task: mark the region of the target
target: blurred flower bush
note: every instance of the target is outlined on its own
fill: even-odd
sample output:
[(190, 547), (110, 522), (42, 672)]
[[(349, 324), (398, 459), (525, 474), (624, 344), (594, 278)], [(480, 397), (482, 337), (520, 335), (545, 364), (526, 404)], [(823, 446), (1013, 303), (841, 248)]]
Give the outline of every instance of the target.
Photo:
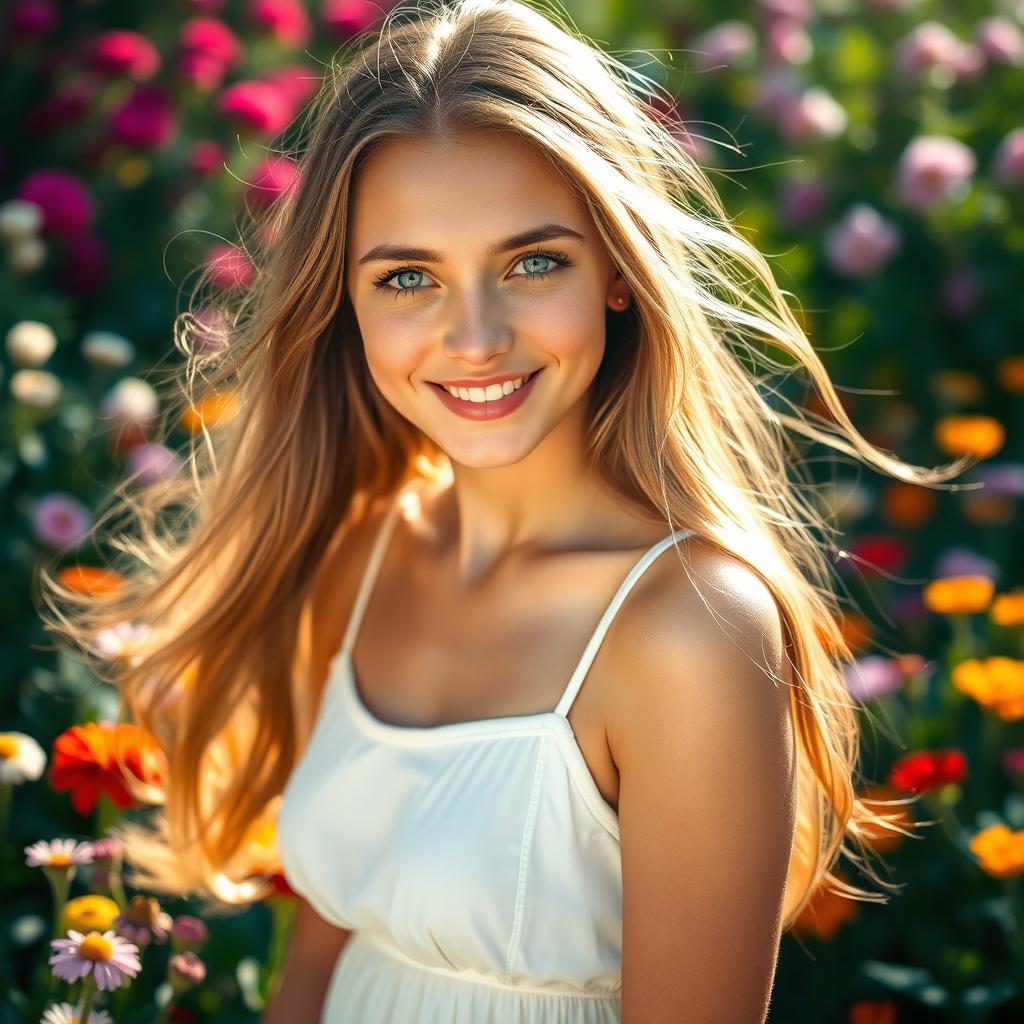
[[(756, 0), (710, 4), (572, 2), (567, 7), (578, 26), (663, 83), (678, 101), (667, 113), (677, 139), (710, 171), (737, 223), (767, 255), (843, 393), (852, 419), (874, 442), (919, 465), (968, 452), (979, 462), (951, 492), (867, 479), (830, 453), (805, 452), (818, 494), (845, 538), (833, 559), (849, 608), (842, 629), (860, 655), (847, 680), (864, 718), (863, 792), (876, 807), (913, 792), (920, 802), (890, 810), (908, 838), (873, 837), (904, 891), (886, 906), (859, 904), (823, 891), (784, 939), (770, 1020), (874, 1022), (1024, 1020), (1024, 570), (1019, 522), (1024, 491), (1021, 260), (1024, 243), (1024, 1)], [(162, 409), (147, 376), (174, 354), (171, 333), (182, 281), (208, 266), (219, 289), (245, 289), (254, 270), (234, 231), (237, 213), (271, 205), (300, 185), (297, 167), (277, 150), (273, 136), (295, 123), (338, 44), (377, 23), (389, 4), (347, 0), (186, 0), (130, 7), (107, 0), (8, 0), (0, 42), (6, 133), (0, 140), (0, 390), (0, 533), (6, 570), (0, 612), (6, 642), (0, 749), (0, 1020), (256, 1021), (279, 968), (294, 905), (282, 876), (268, 902), (203, 922), (186, 903), (164, 908), (149, 894), (125, 892), (120, 846), (106, 832), (120, 816), (146, 813), (125, 782), (158, 787), (165, 758), (157, 739), (113, 723), (118, 694), (50, 645), (32, 611), (33, 570), (41, 558), (60, 557), (62, 581), (87, 594), (112, 593), (121, 583), (87, 541), (101, 498), (117, 483), (140, 488), (181, 471), (178, 453), (151, 440)], [(181, 438), (234, 416), (234, 397), (228, 394), (181, 417)], [(95, 640), (102, 658), (130, 658), (147, 625), (129, 622)], [(228, 342), (215, 301), (197, 313), (196, 347), (214, 350)], [(252, 864), (275, 867), (273, 816), (253, 839)], [(783, 396), (825, 416), (813, 393), (791, 379)]]

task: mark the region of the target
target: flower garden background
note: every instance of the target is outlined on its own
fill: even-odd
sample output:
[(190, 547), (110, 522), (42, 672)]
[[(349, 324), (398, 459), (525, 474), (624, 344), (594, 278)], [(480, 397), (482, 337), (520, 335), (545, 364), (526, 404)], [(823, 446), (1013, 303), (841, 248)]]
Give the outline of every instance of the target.
[[(901, 891), (885, 905), (852, 902), (824, 892), (783, 941), (770, 1022), (1007, 1022), (1024, 1020), (1024, 551), (1019, 525), (1024, 486), (1024, 0), (725, 0), (697, 3), (572, 0), (567, 8), (578, 27), (677, 95), (678, 138), (710, 172), (733, 216), (769, 257), (865, 435), (907, 461), (931, 466), (968, 452), (978, 460), (949, 491), (866, 477), (855, 462), (807, 449), (808, 465), (843, 535), (833, 557), (850, 606), (843, 626), (859, 657), (848, 678), (851, 695), (864, 704), (863, 772), (875, 800), (922, 794), (906, 813), (907, 838), (874, 840)], [(154, 739), (129, 726), (113, 727), (118, 695), (48, 641), (34, 608), (33, 573), (41, 559), (58, 566), (63, 580), (90, 591), (118, 585), (87, 535), (103, 495), (129, 475), (135, 488), (181, 471), (179, 454), (148, 439), (160, 402), (148, 374), (178, 356), (170, 340), (183, 281), (208, 264), (220, 288), (244, 288), (252, 270), (233, 228), (240, 208), (273, 203), (296, 182), (295, 164), (274, 152), (277, 135), (297, 118), (339, 44), (378, 23), (388, 5), (354, 0), (175, 0), (154, 6), (107, 0), (12, 0), (5, 6), (0, 87), (6, 128), (0, 142), (0, 532), (4, 585), (0, 590), (0, 1022), (73, 1021), (76, 1007), (96, 1022), (257, 1021), (280, 967), (294, 904), (282, 876), (271, 900), (202, 921), (191, 903), (164, 904), (125, 885), (121, 849), (105, 833), (118, 816), (146, 814), (126, 789), (114, 748), (138, 778), (158, 785), (167, 762)], [(106, 658), (127, 658), (146, 624), (126, 623), (95, 641)], [(273, 815), (253, 837), (251, 869), (276, 866)], [(181, 420), (180, 437), (231, 417), (230, 397)], [(790, 394), (817, 412), (813, 394)]]

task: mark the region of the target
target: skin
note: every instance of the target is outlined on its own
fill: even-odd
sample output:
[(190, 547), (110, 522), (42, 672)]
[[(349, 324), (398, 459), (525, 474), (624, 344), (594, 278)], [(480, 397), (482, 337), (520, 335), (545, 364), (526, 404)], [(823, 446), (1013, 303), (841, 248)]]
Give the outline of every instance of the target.
[[(584, 464), (585, 401), (603, 354), (605, 309), (621, 310), (629, 296), (585, 209), (539, 152), (509, 136), (476, 134), (443, 141), (402, 140), (375, 149), (356, 176), (347, 242), (346, 279), (373, 379), (388, 403), (446, 450), (453, 463), (453, 484), (425, 500), (418, 522), (400, 522), (366, 611), (354, 654), (363, 700), (377, 717), (409, 726), (550, 710), (609, 597), (642, 550), (666, 535), (665, 523), (630, 510)], [(625, 600), (570, 711), (568, 719), (597, 787), (619, 817), (623, 886), (622, 1021), (626, 1024), (685, 1021), (691, 1024), (750, 1024), (766, 1017), (780, 935), (780, 914), (795, 821), (795, 764), (783, 622), (771, 590), (744, 562), (700, 538), (687, 539), (689, 577), (671, 552), (654, 561)], [(380, 507), (326, 554), (314, 591), (311, 648), (304, 666), (311, 691), (321, 691), (383, 513)], [(332, 927), (302, 900), (288, 966), (267, 1022), (316, 1019), (333, 964), (351, 932)], [(447, 409), (427, 382), (545, 368), (528, 400), (509, 416), (492, 422), (465, 420)], [(541, 244), (569, 254), (571, 269), (527, 259), (537, 246), (489, 256), (492, 241), (553, 221), (582, 234)], [(444, 262), (359, 259), (385, 242), (441, 250)], [(373, 279), (408, 263), (417, 269), (379, 291)], [(551, 268), (551, 277), (525, 283), (520, 276)], [(391, 680), (383, 696), (365, 680)], [(401, 622), (402, 644), (394, 644), (394, 622)]]

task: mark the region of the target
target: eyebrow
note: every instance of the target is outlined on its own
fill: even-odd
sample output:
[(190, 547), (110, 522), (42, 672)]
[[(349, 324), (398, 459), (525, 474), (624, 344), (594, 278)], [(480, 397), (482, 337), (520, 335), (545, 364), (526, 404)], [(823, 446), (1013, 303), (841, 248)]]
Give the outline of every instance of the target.
[[(496, 256), (528, 245), (564, 237), (585, 241), (585, 236), (570, 227), (555, 223), (550, 223), (526, 230), (494, 243), (488, 248), (488, 255)], [(358, 260), (359, 265), (382, 260), (404, 260), (442, 264), (445, 262), (443, 254), (436, 250), (415, 247), (398, 243), (383, 243), (371, 249)]]

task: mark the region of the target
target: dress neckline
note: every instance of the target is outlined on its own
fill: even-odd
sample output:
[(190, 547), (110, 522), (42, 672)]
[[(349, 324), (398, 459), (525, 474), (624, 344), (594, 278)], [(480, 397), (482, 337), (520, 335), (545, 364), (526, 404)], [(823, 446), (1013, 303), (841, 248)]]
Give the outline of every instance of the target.
[(416, 483), (397, 492), (380, 528), (361, 580), (342, 643), (330, 663), (327, 682), (329, 686), (340, 684), (348, 707), (357, 725), (364, 731), (389, 742), (403, 744), (436, 742), (502, 733), (536, 732), (552, 722), (564, 736), (566, 732), (578, 751), (574, 730), (568, 720), (568, 712), (585, 678), (612, 621), (630, 591), (651, 563), (671, 545), (692, 535), (692, 529), (678, 529), (651, 545), (633, 565), (612, 596), (590, 637), (554, 709), (526, 714), (499, 716), (425, 725), (400, 725), (384, 721), (371, 712), (359, 693), (352, 653), (365, 610), (407, 493), (418, 487)]

